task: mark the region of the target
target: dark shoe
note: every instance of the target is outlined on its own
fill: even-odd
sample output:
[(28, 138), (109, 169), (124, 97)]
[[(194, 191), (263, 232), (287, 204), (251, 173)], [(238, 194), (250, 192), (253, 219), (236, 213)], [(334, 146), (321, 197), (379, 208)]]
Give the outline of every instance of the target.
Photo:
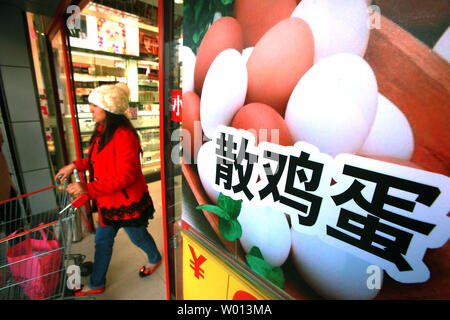
[(83, 287), (77, 291), (75, 291), (74, 295), (80, 297), (80, 296), (84, 296), (88, 294), (92, 294), (103, 293), (105, 291), (105, 287), (97, 289), (92, 289), (85, 292), (82, 291)]
[(146, 277), (152, 274), (157, 268), (161, 263), (163, 261), (159, 261), (152, 269), (147, 269), (144, 265), (139, 271), (139, 276), (142, 277)]

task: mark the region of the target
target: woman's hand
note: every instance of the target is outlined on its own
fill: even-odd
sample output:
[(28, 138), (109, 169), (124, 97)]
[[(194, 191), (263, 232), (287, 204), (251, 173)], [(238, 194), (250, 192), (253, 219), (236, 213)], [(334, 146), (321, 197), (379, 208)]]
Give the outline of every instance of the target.
[(70, 176), (76, 168), (74, 164), (72, 163), (68, 165), (67, 165), (60, 169), (56, 175), (55, 176), (55, 181), (59, 179), (61, 183), (62, 182), (66, 179), (66, 178)]
[(82, 183), (78, 182), (74, 182), (74, 183), (69, 184), (67, 188), (66, 189), (67, 192), (71, 195), (77, 196), (85, 193), (89, 193), (87, 191), (86, 185)]

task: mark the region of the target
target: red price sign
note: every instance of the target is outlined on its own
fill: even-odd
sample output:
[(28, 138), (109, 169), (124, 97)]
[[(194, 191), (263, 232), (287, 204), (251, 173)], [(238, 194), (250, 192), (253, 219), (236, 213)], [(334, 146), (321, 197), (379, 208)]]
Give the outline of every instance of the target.
[(181, 122), (182, 120), (182, 90), (180, 89), (174, 89), (176, 90), (172, 90), (172, 101), (171, 106), (172, 104), (171, 116), (171, 120)]

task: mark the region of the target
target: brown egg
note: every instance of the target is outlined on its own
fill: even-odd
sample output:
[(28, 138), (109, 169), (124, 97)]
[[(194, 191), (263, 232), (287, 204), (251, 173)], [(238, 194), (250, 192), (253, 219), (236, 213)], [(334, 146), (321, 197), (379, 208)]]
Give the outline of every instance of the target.
[(243, 48), (243, 43), (242, 28), (239, 22), (234, 17), (223, 17), (213, 23), (206, 33), (198, 49), (194, 71), (194, 89), (200, 97), (206, 74), (211, 64), (219, 53), (226, 49), (232, 48), (242, 52)]
[(182, 101), (183, 101), (182, 124), (183, 131), (183, 140), (182, 144), (183, 148), (183, 157), (187, 163), (195, 163), (194, 160), (196, 158), (198, 151), (202, 144), (203, 138), (202, 130), (200, 120), (200, 99), (196, 93), (192, 91), (190, 91), (183, 94)]
[[(416, 169), (425, 170), (424, 168), (410, 161), (403, 159), (396, 158), (385, 156), (378, 156), (363, 154), (357, 154), (357, 156), (368, 158), (376, 160), (395, 164), (412, 168)], [(336, 183), (334, 179), (333, 178), (330, 185), (334, 185)]]
[(240, 23), (243, 29), (244, 43), (244, 48), (254, 46), (257, 42), (269, 29), (282, 20), (288, 18), (296, 7), (296, 0), (235, 0), (233, 15)]
[(293, 145), (293, 139), (287, 126), (284, 119), (271, 107), (265, 104), (259, 103), (251, 103), (240, 108), (232, 120), (231, 126), (237, 129), (241, 129), (248, 130), (255, 136), (256, 144), (262, 141), (265, 141), (282, 145), (287, 146)]
[(358, 156), (369, 158), (380, 161), (387, 162), (403, 166), (411, 167), (412, 168), (424, 170), (424, 168), (410, 161), (402, 159), (385, 156), (379, 156), (363, 154), (358, 154)]
[(260, 102), (272, 106), (283, 118), (284, 116), (287, 103), (292, 91), (305, 72), (312, 66), (314, 57), (314, 42), (312, 32), (308, 25), (304, 20), (297, 18), (289, 18), (280, 22), (268, 31), (257, 43), (247, 63), (248, 77), (248, 86), (246, 100), (246, 104), (254, 102)]

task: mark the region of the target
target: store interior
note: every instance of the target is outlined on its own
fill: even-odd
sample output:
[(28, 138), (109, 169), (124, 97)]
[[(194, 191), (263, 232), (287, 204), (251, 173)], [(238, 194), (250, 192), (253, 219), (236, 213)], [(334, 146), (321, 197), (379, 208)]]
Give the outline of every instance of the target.
[(142, 168), (145, 176), (155, 175), (153, 180), (157, 179), (160, 170), (159, 111), (159, 88), (158, 75), (159, 71), (158, 56), (158, 28), (156, 19), (147, 19), (96, 3), (90, 2), (81, 12), (80, 29), (75, 29), (70, 37), (71, 57), (75, 89), (77, 112), (83, 152), (83, 156), (87, 155), (89, 140), (95, 125), (89, 110), (88, 96), (95, 87), (105, 84), (120, 82), (126, 82), (131, 90), (129, 116), (140, 137), (143, 151), (142, 160)]
[[(160, 175), (160, 132), (158, 38), (157, 4), (144, 7), (148, 14), (140, 16), (95, 2), (91, 2), (81, 11), (80, 28), (70, 34), (70, 56), (72, 65), (77, 117), (79, 128), (83, 158), (87, 155), (89, 140), (95, 126), (89, 109), (88, 96), (93, 89), (101, 85), (125, 81), (130, 89), (130, 103), (129, 116), (139, 135), (143, 152), (141, 159), (142, 170), (146, 178), (156, 211), (153, 220), (150, 221), (148, 229), (163, 256), (164, 241)], [(103, 294), (96, 296), (95, 299), (166, 299), (166, 282), (164, 268), (159, 268), (150, 279), (142, 279), (138, 277), (138, 271), (145, 262), (145, 254), (132, 244), (122, 229), (116, 237), (113, 255), (108, 273), (108, 290)], [(87, 261), (93, 261), (94, 247), (94, 234), (89, 234), (81, 241), (74, 244), (73, 250), (85, 254)], [(95, 226), (97, 217), (94, 212), (93, 218)], [(86, 277), (82, 281), (86, 283), (90, 280)]]
[[(152, 0), (141, 1), (139, 6), (118, 9), (120, 2), (108, 0), (90, 1), (80, 12), (79, 19), (66, 29), (69, 44), (62, 44), (60, 34), (49, 39), (51, 48), (46, 46), (44, 30), (49, 23), (45, 17), (28, 13), (27, 18), (30, 28), (30, 41), (35, 66), (36, 80), (40, 99), (41, 113), (52, 170), (56, 172), (59, 167), (77, 158), (77, 143), (80, 143), (81, 156), (86, 157), (89, 144), (89, 140), (95, 126), (89, 109), (88, 96), (93, 89), (101, 85), (125, 82), (131, 90), (129, 116), (140, 137), (143, 152), (141, 160), (143, 172), (148, 183), (160, 179), (160, 137), (158, 35), (158, 1)], [(65, 45), (68, 52), (69, 63), (72, 73), (70, 80), (74, 95), (73, 99), (74, 115), (72, 113), (66, 73), (64, 66), (64, 55)], [(79, 137), (74, 136), (72, 117), (76, 118), (76, 124)], [(55, 71), (56, 77), (53, 83), (50, 74), (52, 67)], [(47, 56), (54, 57), (47, 61)], [(130, 9), (131, 13), (123, 10)]]

